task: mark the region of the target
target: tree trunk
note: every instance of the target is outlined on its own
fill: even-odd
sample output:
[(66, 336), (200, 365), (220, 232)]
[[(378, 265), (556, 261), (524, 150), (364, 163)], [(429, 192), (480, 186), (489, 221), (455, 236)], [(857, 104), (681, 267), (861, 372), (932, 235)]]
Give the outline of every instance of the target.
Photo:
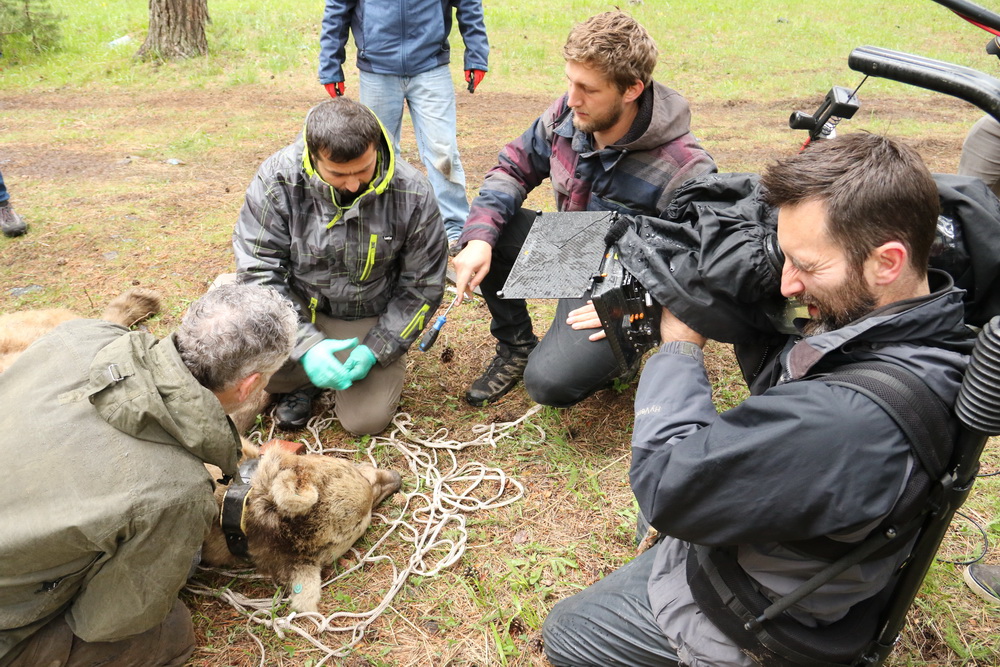
[(208, 20), (207, 0), (149, 0), (149, 28), (146, 40), (135, 56), (142, 59), (162, 59), (187, 58), (207, 54), (207, 44), (205, 25)]

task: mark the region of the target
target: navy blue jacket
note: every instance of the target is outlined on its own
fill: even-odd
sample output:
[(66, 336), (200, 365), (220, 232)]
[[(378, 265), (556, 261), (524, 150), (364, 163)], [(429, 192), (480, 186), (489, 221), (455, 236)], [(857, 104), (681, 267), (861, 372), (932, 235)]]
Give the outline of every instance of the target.
[(485, 28), (481, 0), (326, 0), (320, 43), (319, 81), (323, 84), (344, 81), (343, 67), (348, 31), (352, 32), (357, 48), (357, 67), (371, 73), (412, 77), (450, 62), (449, 36), (451, 28), (453, 6), (465, 46), (464, 69), (488, 70), (489, 45)]
[[(802, 378), (856, 361), (886, 360), (914, 372), (948, 405), (954, 404), (973, 340), (963, 321), (962, 294), (945, 274), (931, 270), (931, 294), (882, 307), (843, 328), (802, 339), (789, 337), (773, 387), (720, 414), (716, 412), (700, 349), (669, 341), (646, 362), (636, 396), (630, 481), (641, 511), (653, 526), (670, 538), (708, 546), (737, 546), (739, 564), (772, 600), (789, 593), (827, 564), (787, 549), (786, 543), (826, 536), (846, 542), (859, 542), (895, 505), (914, 461), (908, 443), (898, 426), (876, 403), (850, 388)], [(901, 559), (897, 554), (854, 566), (795, 605), (789, 612), (807, 625), (837, 621), (854, 604), (880, 591)], [(687, 614), (699, 613), (695, 607), (678, 607), (676, 600), (685, 599), (686, 578), (675, 578), (661, 548), (654, 563), (648, 591), (654, 614), (666, 634), (675, 640)], [(700, 650), (698, 637), (679, 638), (696, 655)], [(709, 658), (701, 664), (722, 664)]]

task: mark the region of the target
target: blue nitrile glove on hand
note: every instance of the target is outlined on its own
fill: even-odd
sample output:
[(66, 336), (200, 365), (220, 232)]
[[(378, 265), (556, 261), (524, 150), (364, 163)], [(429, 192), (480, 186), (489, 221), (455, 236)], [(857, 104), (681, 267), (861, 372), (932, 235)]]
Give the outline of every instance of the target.
[(311, 382), (319, 387), (341, 390), (349, 388), (352, 383), (351, 375), (347, 368), (333, 354), (354, 348), (358, 345), (358, 338), (353, 338), (348, 340), (328, 339), (324, 340), (307, 350), (300, 360), (305, 371)]
[(348, 372), (353, 383), (359, 381), (365, 377), (377, 361), (375, 355), (368, 346), (362, 344), (354, 348), (344, 365)]

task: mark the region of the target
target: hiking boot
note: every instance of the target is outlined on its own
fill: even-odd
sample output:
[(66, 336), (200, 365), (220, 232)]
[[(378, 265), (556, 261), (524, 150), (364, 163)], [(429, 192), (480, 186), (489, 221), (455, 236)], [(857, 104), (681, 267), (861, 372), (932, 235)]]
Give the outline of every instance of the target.
[(967, 567), (964, 572), (964, 578), (971, 590), (984, 599), (994, 604), (1000, 604), (1000, 566), (976, 563)]
[(20, 216), (16, 213), (11, 205), (8, 203), (0, 207), (0, 230), (6, 237), (14, 237), (22, 235), (26, 232), (26, 225)]
[(320, 390), (314, 386), (308, 386), (283, 395), (279, 401), (275, 411), (275, 416), (278, 428), (285, 430), (298, 430), (304, 427), (312, 415), (312, 404), (313, 400)]
[(514, 388), (523, 376), (528, 359), (528, 355), (535, 345), (513, 347), (502, 344), (497, 344), (496, 349), (497, 354), (491, 362), (484, 374), (475, 381), (467, 392), (465, 397), (468, 403), (475, 406), (482, 406), (496, 401)]

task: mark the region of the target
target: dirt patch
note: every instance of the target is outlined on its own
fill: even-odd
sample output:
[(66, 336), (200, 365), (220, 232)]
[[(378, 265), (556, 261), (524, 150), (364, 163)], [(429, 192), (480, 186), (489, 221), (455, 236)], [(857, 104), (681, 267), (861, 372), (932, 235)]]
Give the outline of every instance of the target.
[[(14, 240), (0, 239), (0, 312), (37, 305), (62, 305), (92, 316), (112, 297), (133, 284), (159, 289), (166, 297), (165, 314), (150, 326), (161, 336), (173, 328), (186, 303), (198, 296), (218, 273), (233, 270), (230, 236), (245, 190), (262, 160), (295, 138), (307, 108), (323, 99), (314, 87), (234, 86), (219, 90), (121, 92), (117, 91), (0, 95), (0, 165), (16, 206), (32, 226), (28, 235)], [(546, 428), (546, 442), (481, 453), (526, 484), (524, 501), (473, 523), (469, 549), (460, 563), (439, 578), (412, 583), (344, 664), (493, 665), (502, 649), (509, 664), (543, 665), (536, 631), (552, 603), (600, 577), (631, 556), (631, 498), (627, 477), (634, 387), (620, 392), (606, 391), (567, 410), (546, 410), (534, 420)], [(457, 439), (471, 438), (476, 425), (517, 420), (532, 404), (520, 388), (495, 405), (476, 411), (464, 405), (461, 395), (494, 355), (486, 310), (480, 303), (453, 314), (431, 354), (412, 353), (401, 406), (427, 430), (447, 426)], [(805, 136), (786, 127), (791, 110), (813, 111), (822, 95), (795, 99), (702, 101), (692, 96), (693, 129), (724, 171), (759, 171), (775, 158), (795, 152)], [(871, 99), (843, 131), (869, 129), (906, 137), (937, 171), (954, 171), (965, 130), (978, 114), (966, 104), (941, 96)], [(483, 90), (458, 96), (459, 143), (472, 197), (503, 144), (523, 132), (554, 98)], [(248, 633), (262, 631), (218, 600), (184, 595), (195, 614), (200, 647), (191, 666), (259, 665), (259, 651)], [(303, 639), (264, 637), (269, 665), (302, 665), (318, 656)], [(955, 656), (937, 630), (910, 628), (907, 655), (948, 661)], [(715, 384), (737, 393), (732, 355), (726, 346), (712, 347), (709, 370)], [(337, 589), (328, 604), (367, 597), (384, 582), (373, 573), (367, 585)], [(322, 434), (329, 446), (359, 447), (359, 443), (335, 427)], [(544, 186), (532, 194), (528, 205), (552, 210), (551, 190)], [(403, 158), (419, 166), (411, 130), (404, 125)], [(551, 567), (559, 557), (575, 563), (559, 576)], [(510, 593), (521, 573), (531, 582), (528, 588)], [(537, 304), (538, 322), (551, 315), (550, 305)], [(216, 585), (240, 584), (222, 576)]]

